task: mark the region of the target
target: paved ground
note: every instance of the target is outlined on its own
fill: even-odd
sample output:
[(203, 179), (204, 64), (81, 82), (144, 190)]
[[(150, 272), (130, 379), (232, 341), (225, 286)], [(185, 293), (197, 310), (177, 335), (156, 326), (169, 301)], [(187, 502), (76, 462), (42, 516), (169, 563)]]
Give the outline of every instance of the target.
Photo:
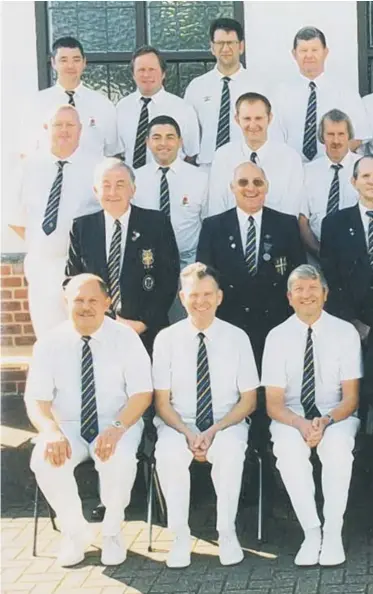
[[(163, 563), (171, 541), (167, 529), (154, 525), (154, 553), (148, 553), (144, 486), (140, 472), (134, 489), (132, 501), (123, 530), (129, 549), (128, 560), (119, 568), (107, 568), (100, 565), (100, 527), (97, 523), (97, 538), (87, 554), (85, 562), (73, 569), (63, 570), (56, 564), (55, 557), (60, 534), (53, 531), (43, 508), (39, 526), (38, 557), (34, 559), (31, 554), (33, 525), (32, 519), (33, 477), (27, 468), (31, 447), (25, 440), (28, 436), (29, 428), (23, 414), (21, 401), (17, 399), (3, 399), (3, 405), (2, 458), (2, 593), (21, 592), (36, 594), (122, 594), (216, 594), (373, 594), (373, 488), (371, 476), (366, 471), (367, 462), (361, 452), (357, 457), (345, 529), (345, 538), (348, 560), (343, 566), (333, 569), (297, 569), (292, 563), (301, 539), (301, 533), (289, 507), (288, 501), (279, 481), (272, 488), (273, 502), (272, 511), (266, 511), (266, 542), (258, 547), (255, 535), (256, 505), (248, 505), (250, 494), (241, 505), (238, 520), (238, 529), (241, 542), (245, 550), (245, 560), (237, 567), (221, 568), (217, 554), (213, 489), (206, 469), (198, 470), (193, 480), (193, 503), (191, 513), (191, 521), (194, 543), (191, 567), (183, 570), (168, 570)], [(84, 470), (79, 479), (87, 518), (97, 499), (94, 473), (88, 468)]]

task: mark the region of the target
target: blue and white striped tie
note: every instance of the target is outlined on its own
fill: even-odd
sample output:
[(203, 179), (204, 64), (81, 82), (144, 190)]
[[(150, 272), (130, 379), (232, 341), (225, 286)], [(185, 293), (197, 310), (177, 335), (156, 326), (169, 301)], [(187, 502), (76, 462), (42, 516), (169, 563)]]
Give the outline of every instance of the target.
[(305, 354), (304, 359), (303, 374), (301, 394), (301, 403), (303, 407), (306, 419), (312, 419), (316, 417), (320, 417), (321, 415), (315, 404), (315, 384), (314, 361), (312, 333), (312, 327), (308, 328)]
[(231, 79), (228, 77), (222, 77), (223, 85), (222, 89), (219, 115), (217, 132), (216, 143), (216, 150), (222, 146), (230, 141), (230, 94), (229, 83)]
[(327, 209), (327, 215), (337, 212), (339, 208), (340, 190), (339, 175), (339, 171), (343, 166), (340, 164), (334, 164), (330, 166), (334, 171), (334, 176), (331, 184), (328, 198)]
[(207, 352), (204, 341), (205, 335), (201, 332), (197, 334), (200, 340), (197, 357), (197, 400), (196, 423), (197, 426), (200, 431), (204, 431), (213, 425), (213, 417), (212, 400), (209, 370)]
[(303, 142), (303, 155), (311, 162), (317, 153), (317, 106), (316, 85), (312, 80), (309, 84), (310, 92), (308, 102), (305, 124)]
[(58, 168), (57, 175), (52, 185), (49, 196), (42, 224), (42, 228), (45, 234), (49, 235), (56, 230), (57, 224), (59, 207), (61, 195), (63, 180), (63, 169), (67, 162), (68, 161), (57, 161), (57, 166)]
[(96, 403), (95, 386), (92, 352), (89, 343), (91, 336), (82, 336), (83, 345), (82, 349), (81, 372), (81, 425), (80, 432), (83, 439), (89, 443), (91, 443), (99, 433), (97, 407)]
[(144, 166), (146, 163), (146, 139), (147, 129), (149, 121), (149, 117), (148, 104), (151, 100), (151, 98), (140, 97), (143, 103), (140, 114), (136, 135), (133, 160), (133, 166), (135, 169)]
[(111, 308), (116, 315), (121, 306), (120, 277), (120, 261), (121, 253), (122, 231), (120, 220), (115, 220), (115, 228), (112, 236), (109, 253), (108, 266), (109, 287), (111, 300)]
[(245, 261), (250, 275), (253, 276), (257, 273), (256, 258), (256, 237), (255, 220), (251, 215), (248, 219), (249, 222), (248, 227), (246, 244), (245, 253)]

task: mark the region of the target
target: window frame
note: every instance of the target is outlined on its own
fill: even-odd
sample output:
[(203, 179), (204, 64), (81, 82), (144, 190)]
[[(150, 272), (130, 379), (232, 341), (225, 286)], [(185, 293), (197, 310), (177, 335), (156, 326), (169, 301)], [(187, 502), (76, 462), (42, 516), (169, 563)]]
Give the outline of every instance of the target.
[[(44, 1), (37, 1), (35, 4), (35, 16), (37, 48), (38, 78), (38, 85), (40, 90), (50, 87), (52, 83), (50, 74), (51, 70), (51, 57), (49, 47), (48, 6), (48, 2)], [(209, 50), (179, 51), (163, 51), (160, 52), (168, 64), (188, 62), (215, 62), (215, 59)], [(111, 64), (130, 63), (133, 52), (118, 52), (102, 53), (86, 52), (87, 64)], [(135, 5), (136, 21), (136, 48), (148, 43), (148, 38), (146, 15), (146, 1), (136, 1)], [(233, 17), (244, 27), (244, 1), (233, 1)], [(245, 54), (243, 54), (241, 62), (245, 65)]]
[[(359, 86), (360, 94), (363, 96), (370, 93), (373, 93), (373, 88), (370, 88), (370, 83), (372, 76), (371, 70), (373, 69), (373, 47), (369, 46), (369, 1), (357, 1), (357, 7), (358, 59)], [(373, 4), (372, 6), (372, 16), (373, 14)]]

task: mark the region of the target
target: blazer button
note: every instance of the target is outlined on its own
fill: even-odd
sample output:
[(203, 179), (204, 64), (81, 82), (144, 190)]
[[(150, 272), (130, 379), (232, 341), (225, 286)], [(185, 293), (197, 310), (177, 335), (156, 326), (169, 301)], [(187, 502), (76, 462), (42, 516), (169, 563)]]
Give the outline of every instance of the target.
[(247, 314), (250, 310), (250, 308), (249, 307), (245, 307), (244, 309)]
[(273, 286), (276, 287), (278, 283), (276, 281), (275, 283), (274, 281)]
[(229, 288), (232, 289), (235, 287), (233, 285), (229, 285)]

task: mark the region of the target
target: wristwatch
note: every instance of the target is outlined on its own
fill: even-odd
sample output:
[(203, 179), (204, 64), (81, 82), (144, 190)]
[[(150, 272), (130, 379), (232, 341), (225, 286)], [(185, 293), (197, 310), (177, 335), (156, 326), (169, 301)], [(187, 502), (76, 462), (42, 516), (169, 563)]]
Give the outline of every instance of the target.
[(112, 422), (112, 426), (118, 429), (122, 429), (125, 430), (126, 428), (124, 424), (119, 420), (113, 420)]
[(332, 425), (336, 422), (334, 418), (329, 413), (324, 416), (328, 419), (328, 424), (325, 426), (328, 427)]

